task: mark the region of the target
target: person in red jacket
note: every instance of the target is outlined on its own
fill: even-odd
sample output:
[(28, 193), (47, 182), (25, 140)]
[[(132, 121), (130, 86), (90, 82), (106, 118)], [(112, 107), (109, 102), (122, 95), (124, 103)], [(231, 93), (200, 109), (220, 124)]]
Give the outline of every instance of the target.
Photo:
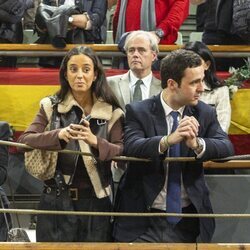
[(136, 30), (140, 30), (151, 31), (156, 35), (160, 44), (173, 44), (177, 39), (177, 33), (181, 25), (188, 16), (189, 6), (189, 0), (157, 0), (153, 1), (147, 0), (118, 0), (116, 9), (114, 14), (113, 23), (113, 35), (115, 43), (119, 43), (118, 42), (120, 38), (123, 33)]

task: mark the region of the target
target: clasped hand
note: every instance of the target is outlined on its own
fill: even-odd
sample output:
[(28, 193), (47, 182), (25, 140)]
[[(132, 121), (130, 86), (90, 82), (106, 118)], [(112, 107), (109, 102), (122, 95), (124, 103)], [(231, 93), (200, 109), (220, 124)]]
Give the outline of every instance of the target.
[(177, 128), (173, 133), (169, 135), (168, 141), (170, 145), (176, 144), (184, 140), (188, 148), (195, 149), (197, 146), (197, 141), (196, 139), (198, 135), (199, 126), (199, 122), (197, 121), (195, 117), (191, 116), (185, 116), (184, 118), (179, 121), (179, 124)]
[(82, 140), (86, 143), (95, 148), (97, 148), (97, 138), (92, 132), (90, 128), (89, 123), (88, 121), (84, 120), (83, 123), (83, 125), (77, 124), (71, 124), (68, 126), (60, 130), (59, 134), (58, 135), (59, 139), (61, 139), (67, 142), (67, 143), (71, 140)]

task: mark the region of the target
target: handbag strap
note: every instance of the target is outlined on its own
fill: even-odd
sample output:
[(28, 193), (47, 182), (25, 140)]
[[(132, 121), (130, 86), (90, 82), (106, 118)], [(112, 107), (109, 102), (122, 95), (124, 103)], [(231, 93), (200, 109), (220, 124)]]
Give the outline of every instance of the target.
[[(76, 172), (78, 159), (79, 159), (79, 155), (77, 155), (75, 156), (75, 160), (74, 169), (72, 175), (71, 174), (68, 182), (67, 185), (71, 185), (72, 183)], [(77, 150), (76, 148), (77, 151), (81, 149), (80, 148), (79, 143), (77, 143)]]
[[(49, 97), (51, 101), (53, 112), (52, 110), (51, 119), (50, 130), (59, 128), (60, 126), (60, 116), (57, 110), (57, 106), (60, 101), (56, 95)], [(63, 174), (60, 170), (58, 170), (56, 171), (54, 179), (55, 179), (56, 184), (60, 190), (62, 183), (58, 183), (61, 181), (62, 181), (64, 185), (63, 184), (64, 188), (66, 185), (71, 185), (76, 172), (77, 164), (78, 159), (79, 155), (76, 155), (75, 160), (75, 166), (72, 175), (69, 176), (69, 179), (66, 184)], [(80, 149), (79, 144), (78, 145), (76, 150), (78, 150)]]
[(67, 186), (63, 175), (61, 171), (60, 170), (56, 170), (54, 178), (56, 185), (57, 188), (59, 192), (58, 191), (58, 196), (60, 195), (61, 191), (65, 190), (65, 189)]

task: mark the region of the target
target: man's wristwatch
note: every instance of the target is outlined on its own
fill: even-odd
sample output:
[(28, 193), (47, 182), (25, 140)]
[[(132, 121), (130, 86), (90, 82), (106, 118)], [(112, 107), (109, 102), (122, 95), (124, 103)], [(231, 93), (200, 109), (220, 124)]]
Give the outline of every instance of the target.
[(197, 137), (196, 140), (198, 146), (194, 149), (192, 149), (198, 152), (201, 152), (202, 151), (204, 146), (203, 141), (200, 137)]
[(71, 16), (68, 18), (68, 22), (71, 24), (73, 21), (73, 17)]
[(159, 28), (155, 30), (155, 34), (161, 39), (163, 38), (165, 34), (163, 30)]

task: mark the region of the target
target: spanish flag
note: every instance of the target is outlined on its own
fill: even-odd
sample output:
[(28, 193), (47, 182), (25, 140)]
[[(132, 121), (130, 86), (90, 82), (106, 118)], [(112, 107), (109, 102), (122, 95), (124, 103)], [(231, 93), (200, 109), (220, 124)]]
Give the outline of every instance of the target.
[(229, 136), (234, 145), (236, 155), (246, 154), (250, 154), (250, 84), (245, 84), (244, 88), (240, 89), (235, 93), (231, 102), (232, 114), (231, 118), (231, 122), (229, 130)]
[[(58, 69), (25, 68), (12, 69), (0, 68), (0, 98), (1, 102), (0, 107), (0, 120), (9, 122), (8, 123), (13, 127), (16, 137), (25, 130), (33, 120), (39, 108), (39, 102), (44, 97), (56, 93), (59, 88), (59, 76)], [(229, 134), (230, 138), (234, 145), (236, 154), (240, 155), (243, 154), (250, 154), (250, 84), (246, 84), (245, 88), (240, 89), (234, 96), (231, 102), (232, 110), (231, 127), (230, 125)], [(106, 70), (106, 75), (120, 74), (125, 72), (118, 70), (111, 70)], [(159, 76), (159, 72), (157, 72), (156, 77)]]
[(42, 98), (46, 96), (50, 95), (54, 93), (59, 89), (58, 70), (31, 68), (10, 69), (0, 68), (0, 96), (1, 100), (0, 109), (0, 120), (8, 122), (16, 132), (20, 132), (24, 131), (33, 120), (35, 115), (39, 108), (39, 103)]

